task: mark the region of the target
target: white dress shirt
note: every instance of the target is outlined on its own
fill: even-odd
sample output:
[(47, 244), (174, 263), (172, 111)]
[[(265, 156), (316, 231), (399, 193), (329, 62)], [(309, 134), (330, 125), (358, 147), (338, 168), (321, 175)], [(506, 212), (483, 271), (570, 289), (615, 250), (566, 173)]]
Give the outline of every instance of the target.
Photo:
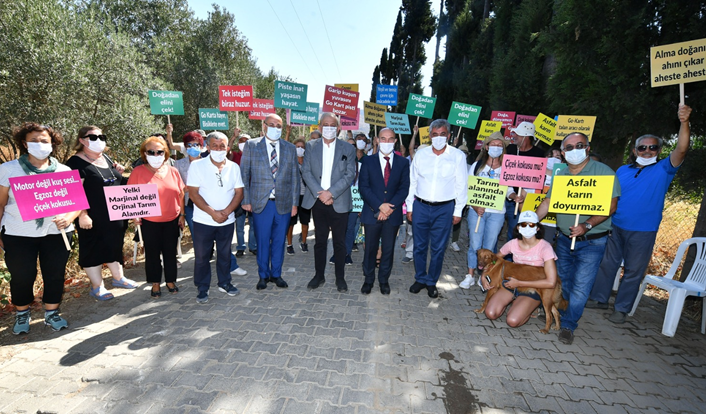
[(441, 202), (455, 200), (454, 216), (460, 217), (467, 200), (467, 167), (465, 153), (447, 144), (443, 153), (437, 156), (433, 151), (433, 147), (428, 147), (416, 152), (411, 165), (410, 174), (410, 191), (406, 200), (407, 212), (413, 211), (413, 204), (415, 197), (431, 202)]
[(331, 186), (331, 178), (336, 146), (337, 144), (335, 139), (329, 146), (321, 137), (322, 141), (322, 167), (321, 186), (323, 190), (328, 190)]

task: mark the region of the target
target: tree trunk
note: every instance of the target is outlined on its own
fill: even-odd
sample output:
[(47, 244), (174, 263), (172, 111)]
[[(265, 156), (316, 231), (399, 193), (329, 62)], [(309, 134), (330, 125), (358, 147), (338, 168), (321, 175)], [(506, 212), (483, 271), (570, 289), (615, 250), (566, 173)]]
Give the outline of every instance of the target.
[(437, 26), (436, 43), (435, 54), (434, 65), (436, 65), (439, 59), (439, 54), (441, 35), (441, 24), (440, 24), (443, 16), (443, 12), (444, 0), (440, 0), (439, 23)]

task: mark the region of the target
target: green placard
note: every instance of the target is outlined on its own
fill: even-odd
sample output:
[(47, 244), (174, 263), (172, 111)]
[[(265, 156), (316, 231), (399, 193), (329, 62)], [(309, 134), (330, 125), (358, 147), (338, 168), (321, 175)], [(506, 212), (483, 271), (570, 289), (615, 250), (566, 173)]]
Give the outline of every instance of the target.
[(306, 111), (307, 101), (306, 103), (307, 95), (307, 85), (281, 81), (275, 81), (275, 108), (285, 108), (300, 111)]
[(200, 129), (205, 131), (226, 130), (226, 132), (229, 128), (228, 119), (228, 113), (224, 111), (220, 111), (219, 109), (213, 109), (199, 108)]
[(178, 91), (167, 91), (149, 90), (148, 92), (150, 104), (151, 114), (156, 115), (184, 115), (183, 102), (183, 93)]
[(436, 98), (429, 97), (412, 93), (410, 93), (409, 96), (405, 113), (409, 115), (430, 119), (433, 117), (433, 113), (436, 102)]
[(307, 125), (318, 124), (318, 120), (319, 104), (315, 103), (307, 102), (305, 111), (299, 111), (291, 110), (291, 122), (294, 123), (306, 124)]
[(480, 115), (481, 107), (474, 105), (457, 102), (453, 101), (449, 114), (448, 121), (450, 124), (471, 129), (475, 129)]

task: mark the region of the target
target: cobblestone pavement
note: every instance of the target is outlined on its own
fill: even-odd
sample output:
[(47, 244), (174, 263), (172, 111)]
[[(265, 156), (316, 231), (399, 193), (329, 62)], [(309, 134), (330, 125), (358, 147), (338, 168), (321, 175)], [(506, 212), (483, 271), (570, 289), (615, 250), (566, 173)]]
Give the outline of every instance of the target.
[[(35, 323), (29, 335), (15, 337), (9, 333), (10, 319), (5, 320), (0, 336), (0, 412), (153, 413), (211, 412), (260, 413), (384, 413), (565, 412), (571, 413), (656, 412), (706, 412), (706, 360), (703, 349), (704, 337), (694, 323), (683, 319), (673, 339), (660, 335), (664, 307), (645, 297), (635, 316), (619, 327), (605, 320), (608, 311), (586, 310), (571, 347), (558, 343), (556, 333), (540, 334), (540, 321), (533, 319), (521, 328), (508, 328), (503, 317), (493, 322), (473, 312), (484, 299), (477, 287), (467, 291), (457, 287), (466, 272), (466, 253), (448, 250), (436, 300), (407, 292), (413, 280), (413, 264), (400, 264), (403, 253), (398, 244), (391, 283), (393, 293), (385, 298), (376, 288), (370, 296), (360, 294), (362, 252), (353, 253), (354, 265), (345, 267), (350, 291), (343, 295), (336, 291), (330, 264), (326, 286), (310, 292), (305, 286), (313, 274), (313, 237), (309, 239), (311, 253), (286, 256), (284, 277), (290, 288), (256, 291), (256, 258), (248, 254), (239, 261), (249, 275), (233, 279), (242, 294), (231, 298), (212, 288), (209, 303), (197, 305), (192, 280), (193, 257), (186, 251), (179, 281), (181, 292), (151, 300), (142, 265), (127, 274), (143, 283), (137, 291), (113, 290), (117, 299), (98, 303), (86, 297), (71, 301), (62, 308), (71, 328), (56, 334)], [(41, 323), (42, 314), (34, 311), (34, 320)]]

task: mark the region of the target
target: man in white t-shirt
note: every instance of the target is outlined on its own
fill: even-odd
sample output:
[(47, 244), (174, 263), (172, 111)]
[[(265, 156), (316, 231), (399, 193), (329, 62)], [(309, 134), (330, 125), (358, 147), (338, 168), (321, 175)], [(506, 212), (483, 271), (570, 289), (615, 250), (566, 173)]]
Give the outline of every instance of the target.
[[(189, 168), (187, 183), (190, 198), (194, 204), (192, 236), (195, 256), (194, 275), (194, 283), (198, 289), (197, 303), (206, 303), (211, 280), (210, 255), (215, 241), (217, 251), (216, 265), (219, 291), (235, 297), (240, 291), (232, 285), (230, 272), (231, 248), (235, 221), (234, 212), (243, 199), (243, 183), (238, 165), (226, 159), (228, 139), (224, 133), (212, 132), (207, 137), (207, 145), (210, 152), (209, 157), (192, 162)], [(247, 274), (241, 268), (240, 274)]]

